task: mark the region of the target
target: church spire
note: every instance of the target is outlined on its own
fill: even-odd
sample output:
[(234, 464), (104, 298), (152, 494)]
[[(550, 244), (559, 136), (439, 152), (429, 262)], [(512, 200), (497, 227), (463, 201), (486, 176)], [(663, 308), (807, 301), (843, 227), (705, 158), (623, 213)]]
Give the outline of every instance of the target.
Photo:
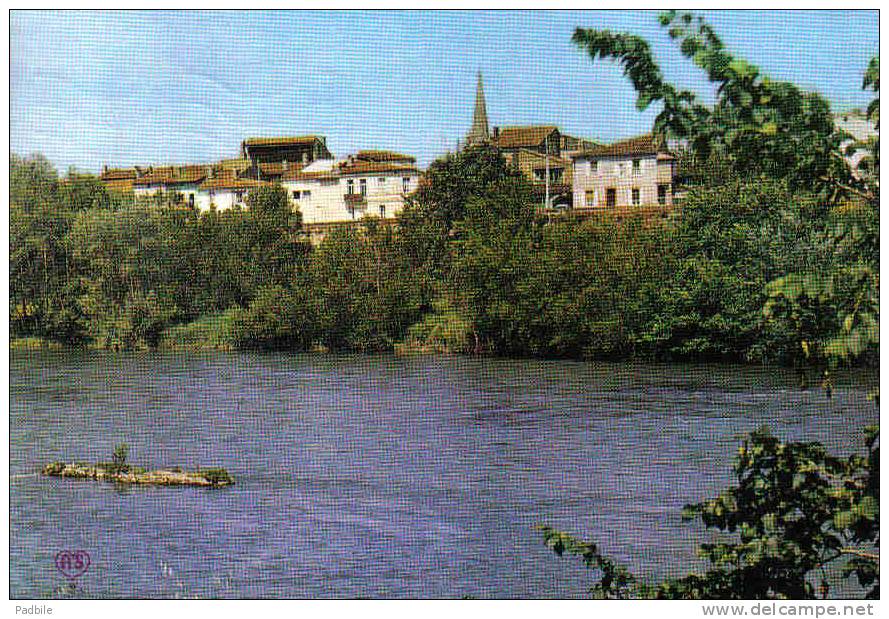
[(487, 140), (489, 136), (487, 114), (481, 73), (479, 70), (478, 75), (476, 98), (472, 127), (467, 137), (467, 143), (471, 145), (477, 143), (482, 142)]

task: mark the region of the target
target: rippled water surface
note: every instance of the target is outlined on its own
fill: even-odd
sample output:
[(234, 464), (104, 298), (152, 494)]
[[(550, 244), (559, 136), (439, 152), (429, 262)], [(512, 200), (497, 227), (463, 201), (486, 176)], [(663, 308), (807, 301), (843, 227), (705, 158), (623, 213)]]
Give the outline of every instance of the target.
[[(653, 578), (695, 567), (694, 548), (704, 531), (680, 519), (682, 505), (713, 495), (731, 481), (730, 461), (743, 434), (766, 423), (784, 439), (819, 440), (843, 454), (861, 448), (861, 427), (878, 419), (862, 375), (843, 378), (830, 401), (819, 390), (800, 390), (796, 376), (779, 369), (726, 366), (655, 366), (425, 357), (302, 355), (40, 353), (12, 353), (10, 374), (11, 524), (10, 589), (12, 597), (54, 597), (65, 581), (53, 564), (60, 549), (87, 549), (93, 563), (78, 584), (82, 595), (101, 597), (349, 598), (358, 597), (583, 597), (590, 578), (576, 559), (557, 557), (544, 547), (535, 526), (546, 523), (598, 542), (607, 552)], [(112, 484), (43, 478), (35, 474), (43, 463), (56, 460), (105, 461), (119, 442), (129, 443), (131, 462), (148, 467), (226, 467), (238, 480), (231, 488), (117, 488)]]

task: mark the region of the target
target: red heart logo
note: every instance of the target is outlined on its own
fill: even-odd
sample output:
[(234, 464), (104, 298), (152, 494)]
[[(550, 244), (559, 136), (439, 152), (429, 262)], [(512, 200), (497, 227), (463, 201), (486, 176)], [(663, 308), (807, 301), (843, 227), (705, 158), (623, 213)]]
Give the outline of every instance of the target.
[(68, 578), (75, 579), (83, 575), (89, 567), (91, 562), (89, 553), (84, 550), (79, 550), (75, 551), (59, 551), (55, 557), (55, 564), (58, 570)]

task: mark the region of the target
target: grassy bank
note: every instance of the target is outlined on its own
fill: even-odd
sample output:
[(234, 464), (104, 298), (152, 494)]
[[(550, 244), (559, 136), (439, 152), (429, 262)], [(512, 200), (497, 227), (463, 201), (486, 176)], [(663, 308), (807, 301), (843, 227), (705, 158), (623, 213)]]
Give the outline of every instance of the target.
[(10, 350), (60, 350), (66, 347), (62, 343), (39, 337), (12, 337), (9, 342)]
[(158, 350), (186, 350), (190, 351), (207, 350), (228, 351), (235, 350), (233, 325), (238, 309), (233, 308), (222, 312), (204, 316), (190, 323), (175, 325), (165, 329), (161, 336), (158, 346)]

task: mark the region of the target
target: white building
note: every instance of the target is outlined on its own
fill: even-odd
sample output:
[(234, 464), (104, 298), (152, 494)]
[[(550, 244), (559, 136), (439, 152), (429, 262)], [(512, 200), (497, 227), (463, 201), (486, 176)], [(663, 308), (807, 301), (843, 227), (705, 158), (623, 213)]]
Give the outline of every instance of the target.
[(164, 192), (176, 194), (181, 201), (194, 206), (197, 202), (201, 184), (208, 175), (207, 165), (185, 165), (183, 166), (172, 166), (150, 167), (146, 169), (137, 168), (137, 177), (132, 182), (133, 192), (136, 197), (142, 197), (149, 196)]
[(207, 179), (201, 184), (197, 193), (195, 206), (203, 213), (212, 209), (223, 211), (235, 207), (245, 208), (247, 197), (250, 191), (261, 186), (270, 185), (270, 183), (250, 179), (240, 178), (234, 175), (220, 175)]
[(281, 184), (287, 191), (293, 205), (300, 210), (305, 225), (342, 223), (357, 220), (367, 215), (391, 220), (403, 208), (406, 195), (416, 190), (420, 175), (413, 157), (385, 151), (361, 151), (342, 160), (318, 160), (299, 170), (290, 171), (282, 176)]
[(581, 152), (573, 156), (573, 203), (575, 209), (607, 209), (625, 211), (643, 207), (666, 207), (673, 205), (674, 180), (676, 176), (676, 158), (663, 148), (659, 147), (650, 136), (642, 136)]

